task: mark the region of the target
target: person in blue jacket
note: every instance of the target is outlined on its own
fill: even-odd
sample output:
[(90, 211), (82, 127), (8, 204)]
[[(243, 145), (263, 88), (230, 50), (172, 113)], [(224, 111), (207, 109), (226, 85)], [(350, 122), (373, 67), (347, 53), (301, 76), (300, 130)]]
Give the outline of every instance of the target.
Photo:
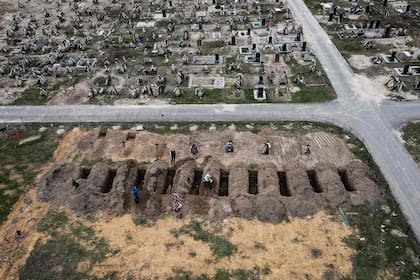
[(134, 197), (136, 205), (137, 204), (139, 203), (139, 191), (135, 185), (131, 190), (132, 193)]

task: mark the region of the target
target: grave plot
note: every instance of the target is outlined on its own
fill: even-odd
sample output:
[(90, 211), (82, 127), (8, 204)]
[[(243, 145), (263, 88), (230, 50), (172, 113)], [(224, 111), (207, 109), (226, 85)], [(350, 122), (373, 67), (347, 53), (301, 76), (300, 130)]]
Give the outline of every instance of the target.
[[(0, 80), (4, 89), (0, 94), (0, 104), (68, 104), (91, 103), (99, 104), (200, 103), (235, 103), (305, 101), (299, 96), (309, 96), (309, 101), (332, 100), (334, 95), (319, 65), (312, 66), (313, 71), (319, 73), (310, 82), (304, 73), (296, 72), (287, 63), (292, 57), (300, 65), (311, 66), (316, 59), (310, 52), (299, 23), (295, 22), (287, 8), (287, 3), (274, 1), (259, 3), (236, 1), (228, 5), (214, 2), (198, 3), (191, 1), (155, 2), (149, 8), (136, 1), (111, 2), (103, 0), (66, 3), (35, 0), (29, 3), (15, 2), (7, 3), (11, 6), (1, 14), (1, 19), (0, 50), (5, 55), (0, 61)], [(264, 94), (253, 94), (261, 91), (260, 81), (264, 83)], [(311, 94), (315, 85), (319, 94)], [(255, 80), (255, 76), (262, 76), (263, 80)], [(281, 72), (271, 70), (281, 68)]]
[(337, 1), (333, 3), (306, 0), (305, 2), (314, 13), (319, 22), (333, 38), (334, 43), (355, 71), (371, 79), (382, 97), (400, 100), (417, 100), (420, 95), (420, 81), (418, 69), (420, 65), (420, 43), (419, 39), (420, 1), (395, 1), (381, 0), (361, 3), (361, 2)]
[[(171, 277), (198, 277), (210, 279), (226, 275), (250, 276), (265, 279), (326, 278), (336, 275), (352, 278), (383, 273), (411, 276), (418, 271), (415, 255), (418, 248), (401, 213), (377, 174), (351, 153), (350, 148), (363, 158), (369, 157), (361, 142), (337, 128), (311, 123), (279, 123), (191, 124), (105, 124), (93, 129), (89, 125), (76, 129), (68, 124), (57, 127), (38, 127), (22, 132), (23, 127), (6, 127), (0, 134), (1, 150), (6, 159), (2, 171), (1, 197), (7, 199), (12, 190), (25, 187), (24, 193), (0, 228), (2, 239), (0, 250), (7, 258), (1, 258), (0, 279), (67, 279), (69, 274), (78, 279), (103, 278), (112, 275), (127, 278), (167, 279)], [(45, 147), (53, 141), (60, 142), (51, 162), (42, 167), (34, 183), (20, 181), (30, 167), (27, 163), (42, 157), (38, 150), (35, 157), (25, 152), (34, 147)], [(312, 152), (310, 158), (303, 154), (304, 144), (310, 144)], [(264, 144), (268, 141), (273, 144), (268, 154), (263, 153)], [(232, 141), (233, 152), (226, 152), (227, 141)], [(169, 150), (177, 151), (175, 161), (171, 162)], [(138, 204), (134, 199), (133, 186), (139, 191)], [(198, 153), (191, 154), (192, 143), (198, 147)], [(138, 270), (138, 263), (148, 263), (143, 269)], [(21, 168), (10, 167), (17, 161)], [(57, 130), (69, 131), (57, 136)], [(32, 133), (43, 136), (34, 140)], [(301, 259), (308, 260), (296, 266)]]
[[(98, 128), (91, 133), (85, 133), (73, 143), (79, 158), (83, 158), (82, 163), (74, 162), (60, 163), (50, 168), (37, 186), (40, 199), (51, 203), (56, 206), (63, 206), (81, 215), (93, 214), (103, 212), (115, 215), (122, 215), (126, 213), (141, 213), (148, 219), (154, 220), (167, 215), (184, 216), (200, 216), (217, 220), (230, 216), (246, 218), (256, 218), (262, 221), (274, 223), (281, 221), (283, 215), (300, 216), (310, 215), (323, 208), (327, 203), (331, 207), (349, 207), (359, 204), (366, 199), (373, 202), (380, 198), (380, 191), (368, 176), (361, 175), (367, 167), (355, 160), (349, 151), (344, 140), (324, 132), (316, 132), (304, 137), (298, 134), (279, 132), (266, 128), (260, 134), (242, 133), (229, 130), (221, 131), (216, 135), (208, 131), (201, 131), (192, 136), (177, 134), (163, 137), (151, 132), (131, 130), (129, 131)], [(310, 143), (313, 148), (311, 158), (305, 157), (299, 144), (303, 141)], [(262, 141), (274, 141), (269, 154), (261, 154)], [(140, 202), (137, 206), (134, 202), (131, 191), (135, 185), (140, 192)], [(174, 196), (181, 200), (182, 208), (176, 212), (170, 203)], [(233, 141), (233, 153), (227, 153), (224, 146), (227, 138)], [(194, 143), (200, 151), (192, 158), (190, 153), (190, 143)], [(173, 148), (176, 152), (176, 160), (172, 163), (168, 155)], [(103, 160), (110, 156), (115, 163), (107, 165)], [(83, 162), (93, 162), (92, 166), (84, 166)], [(121, 140), (125, 141), (121, 150)], [(88, 147), (82, 143), (92, 143)]]

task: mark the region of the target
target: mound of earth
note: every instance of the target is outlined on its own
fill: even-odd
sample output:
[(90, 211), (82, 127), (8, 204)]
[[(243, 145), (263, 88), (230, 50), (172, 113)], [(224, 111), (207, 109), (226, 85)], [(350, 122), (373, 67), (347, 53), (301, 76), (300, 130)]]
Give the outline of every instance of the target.
[[(108, 214), (119, 215), (129, 212), (135, 213), (145, 218), (152, 220), (168, 215), (179, 217), (199, 217), (204, 219), (219, 220), (231, 216), (260, 220), (264, 222), (279, 223), (287, 215), (302, 217), (314, 214), (326, 206), (332, 207), (356, 205), (367, 202), (373, 202), (382, 196), (376, 185), (371, 179), (369, 169), (360, 161), (352, 161), (340, 172), (333, 166), (326, 164), (317, 164), (313, 170), (306, 170), (301, 164), (285, 170), (288, 195), (282, 194), (278, 167), (270, 162), (260, 164), (257, 170), (249, 170), (245, 164), (237, 163), (228, 168), (212, 158), (206, 162), (202, 170), (194, 159), (189, 159), (172, 166), (164, 161), (159, 160), (146, 167), (133, 160), (124, 161), (117, 166), (113, 166), (98, 162), (90, 169), (75, 163), (58, 164), (49, 170), (37, 186), (40, 199), (51, 203), (57, 207), (63, 206), (81, 215), (86, 215), (100, 211)], [(178, 213), (173, 210), (174, 192), (179, 196), (182, 207)], [(132, 186), (137, 186), (140, 191), (140, 202), (136, 204), (131, 193)], [(206, 172), (212, 175), (213, 181), (210, 186), (205, 186), (201, 176)]]

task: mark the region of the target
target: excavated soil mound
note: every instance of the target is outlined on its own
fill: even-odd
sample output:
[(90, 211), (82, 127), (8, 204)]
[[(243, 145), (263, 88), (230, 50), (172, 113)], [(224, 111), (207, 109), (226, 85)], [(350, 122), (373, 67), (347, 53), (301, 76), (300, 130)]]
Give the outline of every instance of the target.
[[(49, 201), (56, 206), (63, 206), (83, 215), (101, 211), (108, 214), (121, 215), (127, 212), (133, 212), (142, 217), (153, 220), (166, 215), (172, 215), (180, 218), (196, 216), (211, 220), (219, 220), (231, 216), (252, 219), (256, 218), (265, 222), (278, 223), (287, 215), (301, 217), (312, 215), (325, 207), (333, 207), (357, 205), (367, 202), (372, 203), (381, 199), (381, 192), (371, 178), (370, 170), (362, 162), (354, 160), (340, 169), (329, 163), (319, 163), (309, 170), (299, 162), (289, 165), (285, 170), (281, 170), (272, 162), (259, 163), (258, 168), (249, 169), (245, 163), (236, 163), (227, 168), (217, 159), (209, 158), (200, 164), (188, 156), (171, 166), (165, 161), (158, 160), (148, 165), (141, 165), (133, 160), (122, 161), (118, 166), (98, 163), (91, 168), (82, 167), (73, 163), (58, 164), (48, 171), (37, 186), (40, 200)], [(137, 186), (140, 192), (140, 201), (136, 205), (131, 190), (133, 186)], [(175, 197), (173, 193), (178, 195), (182, 208), (176, 213), (173, 208)], [(203, 177), (208, 172), (214, 180), (209, 186), (204, 186)]]

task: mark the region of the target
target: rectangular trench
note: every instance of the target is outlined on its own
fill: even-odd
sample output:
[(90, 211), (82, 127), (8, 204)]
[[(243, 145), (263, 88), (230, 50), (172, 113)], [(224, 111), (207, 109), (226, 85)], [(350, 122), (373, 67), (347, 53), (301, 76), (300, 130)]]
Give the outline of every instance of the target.
[(283, 196), (291, 196), (291, 195), (287, 182), (287, 176), (286, 172), (282, 171), (281, 172), (277, 172), (278, 177), (279, 185), (280, 194)]
[(80, 178), (83, 179), (87, 179), (89, 177), (91, 170), (91, 168), (83, 167), (80, 170)]
[(113, 183), (114, 178), (116, 175), (116, 170), (114, 169), (110, 169), (108, 175), (107, 173), (107, 178), (104, 185), (101, 188), (101, 192), (104, 193), (109, 193), (111, 191)]
[(319, 183), (317, 178), (316, 171), (314, 170), (308, 170), (307, 173), (310, 184), (314, 192), (318, 193), (322, 193), (323, 191)]
[(258, 194), (258, 171), (256, 171), (248, 170), (249, 180), (249, 193), (254, 195)]
[(228, 196), (228, 186), (229, 176), (229, 172), (224, 170), (220, 170), (220, 180), (219, 191), (218, 195), (221, 196)]
[(176, 170), (173, 168), (169, 168), (166, 176), (163, 191), (162, 189), (162, 194), (164, 194), (168, 192), (168, 188), (173, 185), (173, 180), (175, 176)]
[(194, 172), (194, 179), (193, 184), (191, 188), (189, 193), (193, 195), (197, 195), (199, 194), (199, 190), (202, 179), (203, 172), (201, 170), (195, 169)]
[(350, 184), (350, 183), (348, 179), (348, 175), (346, 170), (344, 169), (340, 169), (338, 170), (338, 174), (340, 178), (340, 179), (344, 186), (346, 190), (347, 191), (352, 192), (357, 190)]
[(146, 170), (144, 169), (138, 169), (137, 171), (137, 175), (136, 179), (135, 184), (136, 187), (141, 190), (143, 189), (144, 181)]

